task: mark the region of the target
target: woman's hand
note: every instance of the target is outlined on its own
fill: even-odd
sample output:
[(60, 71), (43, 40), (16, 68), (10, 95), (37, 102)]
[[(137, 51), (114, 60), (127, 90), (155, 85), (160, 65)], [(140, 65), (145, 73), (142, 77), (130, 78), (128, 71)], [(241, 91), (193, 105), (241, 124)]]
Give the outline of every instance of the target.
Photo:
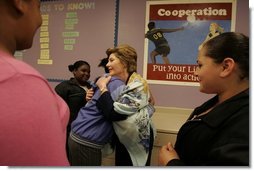
[(170, 142), (166, 145), (162, 146), (161, 150), (160, 148), (159, 157), (159, 165), (164, 166), (166, 166), (168, 162), (174, 159), (179, 159), (179, 157), (177, 153), (174, 149), (171, 143)]
[(86, 100), (87, 102), (92, 99), (92, 98), (94, 94), (93, 88), (91, 88), (87, 90), (86, 95)]
[(111, 78), (111, 76), (107, 75), (101, 77), (97, 80), (96, 84), (100, 90), (104, 89), (108, 86), (107, 85)]

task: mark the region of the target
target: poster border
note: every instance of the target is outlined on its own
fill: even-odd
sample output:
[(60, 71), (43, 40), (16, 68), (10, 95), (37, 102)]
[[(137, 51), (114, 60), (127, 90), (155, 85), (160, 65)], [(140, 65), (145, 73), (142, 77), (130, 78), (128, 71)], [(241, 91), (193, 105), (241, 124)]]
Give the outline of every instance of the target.
[[(231, 23), (231, 31), (235, 31), (236, 21), (236, 14), (237, 4), (237, 0), (184, 0), (180, 2), (177, 0), (153, 0), (151, 1), (146, 1), (145, 21), (145, 34), (148, 30), (147, 26), (149, 19), (149, 17), (150, 5), (155, 4), (177, 4), (204, 3), (232, 3)], [(199, 82), (193, 82), (171, 81), (151, 80), (147, 79), (147, 68), (148, 60), (147, 56), (149, 55), (148, 52), (148, 44), (149, 40), (147, 39), (145, 39), (144, 43), (144, 47), (143, 74), (143, 78), (145, 78), (149, 84), (154, 84), (169, 85), (188, 86), (199, 86)]]

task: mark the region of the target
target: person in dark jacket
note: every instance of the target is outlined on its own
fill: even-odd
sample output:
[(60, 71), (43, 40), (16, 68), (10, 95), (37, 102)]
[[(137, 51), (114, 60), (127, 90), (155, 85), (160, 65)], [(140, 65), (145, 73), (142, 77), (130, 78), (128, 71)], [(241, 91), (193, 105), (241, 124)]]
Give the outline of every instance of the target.
[[(102, 77), (95, 83), (101, 91), (101, 95), (97, 101), (97, 106), (102, 112), (105, 118), (112, 122), (115, 132), (115, 136), (112, 138), (115, 145), (115, 166), (149, 166), (150, 164), (154, 138), (154, 133), (155, 129), (152, 125), (151, 118), (154, 112), (154, 99), (150, 97), (151, 93), (147, 82), (140, 75), (136, 73), (137, 69), (137, 54), (134, 48), (126, 44), (123, 44), (107, 50), (108, 57), (108, 62), (106, 66), (108, 67), (110, 76), (106, 77)], [(117, 93), (112, 94), (110, 90), (108, 92), (107, 86), (111, 76), (120, 78), (124, 82), (125, 88)], [(117, 96), (117, 98), (113, 97)]]
[(89, 81), (90, 75), (90, 66), (88, 62), (81, 60), (80, 60), (75, 62), (75, 63), (68, 66), (69, 71), (72, 72), (74, 77), (71, 77), (70, 80), (64, 81), (59, 84), (55, 87), (55, 90), (59, 96), (61, 96), (67, 104), (70, 110), (70, 116), (69, 121), (67, 127), (67, 135), (66, 146), (67, 156), (69, 149), (67, 143), (68, 138), (71, 128), (71, 123), (75, 120), (80, 109), (82, 107), (87, 103), (86, 98), (86, 94), (87, 90), (91, 88), (91, 82)]
[(176, 143), (174, 149), (171, 142), (161, 148), (159, 155), (159, 161), (161, 165), (165, 165), (207, 166), (249, 166), (249, 78), (249, 38), (243, 34), (231, 32), (225, 32), (206, 42), (200, 51), (197, 60), (198, 66), (194, 74), (199, 78), (200, 86), (200, 91), (209, 94), (215, 94), (217, 95), (195, 109), (186, 122), (180, 129), (178, 133)]

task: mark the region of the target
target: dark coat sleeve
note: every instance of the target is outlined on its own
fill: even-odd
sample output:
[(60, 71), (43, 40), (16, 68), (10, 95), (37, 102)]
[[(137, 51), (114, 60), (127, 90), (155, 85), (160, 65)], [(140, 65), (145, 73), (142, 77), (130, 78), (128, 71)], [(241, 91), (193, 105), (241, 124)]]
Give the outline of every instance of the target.
[(167, 166), (184, 166), (184, 164), (181, 160), (177, 159), (174, 159), (170, 161), (167, 163)]
[(106, 118), (107, 120), (112, 121), (116, 121), (125, 120), (127, 117), (127, 115), (120, 114), (115, 111), (114, 108), (113, 104), (114, 102), (109, 92), (104, 92), (100, 97), (97, 102), (97, 107), (102, 110), (103, 114)]
[(63, 98), (66, 103), (68, 103), (68, 90), (69, 92), (67, 85), (66, 87), (66, 83), (62, 82), (63, 83), (58, 84), (55, 88), (56, 93), (61, 97)]

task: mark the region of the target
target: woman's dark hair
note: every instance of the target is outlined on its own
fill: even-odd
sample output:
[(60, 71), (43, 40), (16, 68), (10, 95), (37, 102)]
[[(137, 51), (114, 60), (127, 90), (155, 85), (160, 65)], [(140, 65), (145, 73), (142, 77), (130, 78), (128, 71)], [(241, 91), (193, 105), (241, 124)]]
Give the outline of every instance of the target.
[(89, 63), (85, 61), (81, 60), (78, 61), (77, 60), (74, 64), (68, 65), (68, 68), (71, 73), (72, 72), (75, 70), (77, 70), (80, 66), (84, 65), (88, 65), (90, 67)]
[(233, 59), (238, 65), (241, 72), (240, 78), (242, 79), (246, 78), (249, 79), (249, 37), (248, 37), (241, 33), (231, 32), (226, 32), (217, 36), (206, 42), (203, 48), (205, 48), (206, 52), (205, 56), (208, 56), (213, 59), (215, 63), (219, 63), (223, 62), (224, 59), (228, 57)]

